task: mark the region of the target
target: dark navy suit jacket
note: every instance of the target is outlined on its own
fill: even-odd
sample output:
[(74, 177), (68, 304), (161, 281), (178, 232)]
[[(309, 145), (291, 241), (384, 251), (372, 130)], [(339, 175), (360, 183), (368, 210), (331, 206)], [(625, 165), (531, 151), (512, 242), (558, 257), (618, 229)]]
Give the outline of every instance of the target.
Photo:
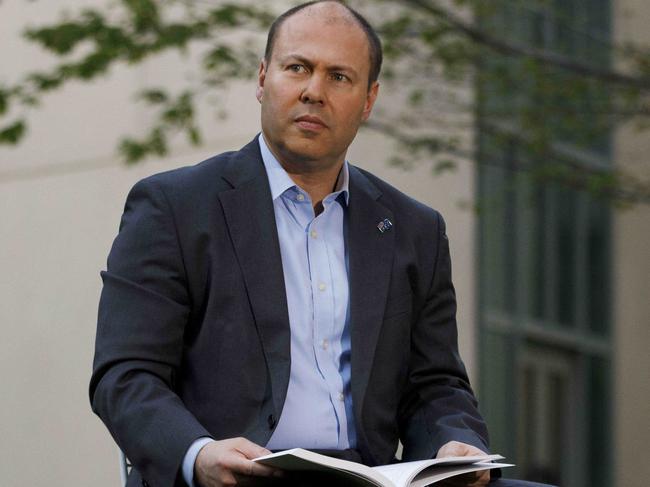
[[(290, 332), (280, 252), (270, 191), (256, 138), (240, 151), (222, 154), (194, 166), (166, 172), (140, 181), (131, 189), (103, 277), (90, 396), (93, 408), (135, 467), (127, 485), (147, 484), (153, 487), (183, 486), (181, 463), (189, 445), (201, 435), (218, 439), (243, 436), (263, 446), (268, 441), (282, 411), (290, 374)], [(487, 451), (487, 433), (457, 349), (456, 305), (445, 226), (440, 215), (363, 170), (350, 165), (350, 195), (347, 219), (352, 353), (351, 360), (351, 383), (358, 448), (365, 463), (372, 465), (392, 462), (399, 439), (403, 444), (405, 460), (430, 458), (449, 440), (464, 441)], [(376, 225), (388, 218), (394, 225), (382, 233)]]

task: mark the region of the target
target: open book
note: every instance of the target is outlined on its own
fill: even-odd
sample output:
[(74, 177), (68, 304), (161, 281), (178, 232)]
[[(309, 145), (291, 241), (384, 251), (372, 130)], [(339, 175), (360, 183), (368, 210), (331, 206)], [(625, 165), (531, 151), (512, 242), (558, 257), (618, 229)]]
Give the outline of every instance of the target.
[(304, 449), (297, 448), (272, 454), (254, 459), (258, 463), (289, 471), (311, 471), (325, 473), (338, 479), (346, 485), (364, 487), (424, 487), (454, 476), (472, 472), (513, 466), (509, 464), (491, 463), (504, 458), (499, 455), (494, 455), (454, 457), (399, 463), (375, 467), (370, 467), (354, 462), (337, 459), (312, 452)]

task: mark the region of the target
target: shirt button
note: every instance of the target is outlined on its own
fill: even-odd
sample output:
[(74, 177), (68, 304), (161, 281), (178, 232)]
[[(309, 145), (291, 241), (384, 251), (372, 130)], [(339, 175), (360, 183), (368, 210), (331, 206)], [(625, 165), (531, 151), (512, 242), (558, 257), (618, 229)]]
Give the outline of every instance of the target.
[(326, 289), (326, 285), (324, 283), (320, 283), (318, 286), (318, 289), (321, 291), (325, 291)]
[(303, 194), (301, 193), (299, 193), (296, 197), (297, 200), (300, 201), (304, 201), (305, 198)]
[(310, 233), (310, 236), (315, 239), (316, 239), (318, 235), (316, 231), (314, 230), (313, 229)]
[(343, 393), (339, 393), (338, 396), (339, 401), (342, 401), (343, 402), (345, 398)]
[(324, 339), (322, 342), (322, 348), (323, 350), (327, 350), (328, 346), (328, 340)]

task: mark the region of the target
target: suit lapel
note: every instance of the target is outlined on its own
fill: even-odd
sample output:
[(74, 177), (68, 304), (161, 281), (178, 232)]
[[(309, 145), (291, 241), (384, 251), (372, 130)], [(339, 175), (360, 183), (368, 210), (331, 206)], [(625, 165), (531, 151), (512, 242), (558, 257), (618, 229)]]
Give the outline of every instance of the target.
[(375, 349), (379, 337), (388, 290), (394, 251), (394, 230), (389, 230), (383, 233), (376, 226), (387, 218), (393, 221), (393, 213), (378, 202), (381, 192), (357, 169), (350, 165), (350, 193), (348, 229), (351, 333), (352, 350), (351, 367), (352, 394), (358, 435), (361, 435), (363, 403), (372, 367)]
[(274, 406), (277, 414), (282, 410), (290, 375), (290, 330), (282, 265), (271, 194), (258, 143), (257, 137), (232, 158), (224, 177), (234, 189), (220, 193), (219, 197), (243, 275), (249, 298), (269, 369)]

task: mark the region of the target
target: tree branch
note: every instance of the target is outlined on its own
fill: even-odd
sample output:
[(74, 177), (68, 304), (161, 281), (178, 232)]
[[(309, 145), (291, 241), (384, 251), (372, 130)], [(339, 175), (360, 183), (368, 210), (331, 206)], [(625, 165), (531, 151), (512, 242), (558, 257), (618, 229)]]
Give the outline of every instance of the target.
[(606, 69), (583, 63), (562, 55), (546, 50), (513, 43), (495, 37), (444, 8), (433, 4), (425, 0), (398, 0), (402, 3), (430, 14), (449, 24), (475, 42), (508, 56), (521, 56), (530, 58), (542, 63), (557, 66), (582, 76), (586, 76), (603, 81), (630, 87), (645, 91), (650, 91), (650, 78), (634, 76), (612, 70)]
[[(552, 182), (571, 189), (588, 192), (618, 205), (641, 204), (650, 204), (650, 182), (639, 180), (617, 169), (585, 163), (574, 155), (555, 145), (551, 145), (545, 149), (542, 160), (552, 162), (540, 164), (526, 163), (519, 161), (512, 168), (517, 172), (529, 175), (537, 181)], [(392, 124), (375, 120), (363, 124), (367, 128), (389, 136), (413, 154), (425, 150), (431, 155), (448, 155), (487, 166), (503, 167), (501, 162), (488, 158), (479, 161), (477, 155), (440, 136), (428, 135), (415, 136), (401, 131)], [(499, 137), (504, 137), (524, 147), (534, 145), (526, 136), (515, 131), (489, 123), (480, 124), (479, 129), (484, 133)]]

